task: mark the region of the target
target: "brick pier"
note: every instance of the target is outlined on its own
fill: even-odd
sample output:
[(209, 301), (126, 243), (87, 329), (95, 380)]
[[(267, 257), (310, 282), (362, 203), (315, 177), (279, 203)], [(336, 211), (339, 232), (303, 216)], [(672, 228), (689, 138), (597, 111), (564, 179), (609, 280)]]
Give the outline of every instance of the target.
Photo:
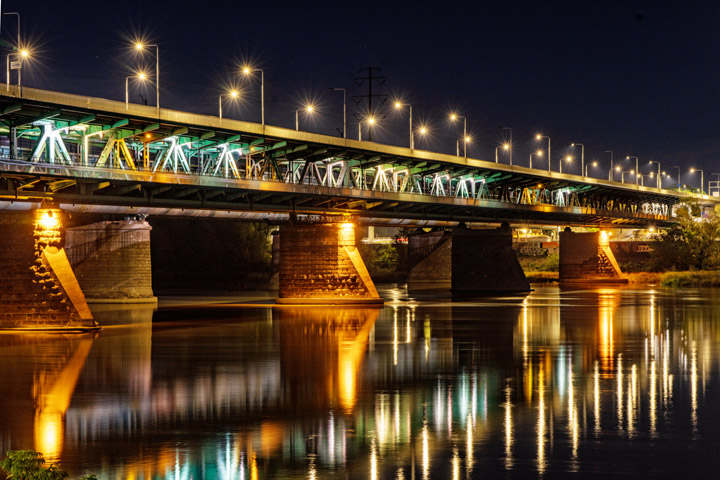
[(311, 304), (382, 304), (383, 300), (379, 297), (373, 282), (355, 245), (355, 229), (352, 223), (292, 223), (282, 225), (279, 232), (280, 248), (279, 281), (279, 294), (278, 303)]

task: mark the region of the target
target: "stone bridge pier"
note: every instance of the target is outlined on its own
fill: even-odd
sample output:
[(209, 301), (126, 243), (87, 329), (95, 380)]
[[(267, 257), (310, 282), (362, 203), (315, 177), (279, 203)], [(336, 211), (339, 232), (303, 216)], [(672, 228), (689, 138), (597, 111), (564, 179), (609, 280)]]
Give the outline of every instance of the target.
[(355, 244), (355, 227), (353, 223), (304, 223), (293, 222), (279, 226), (279, 297), (276, 303), (285, 304), (382, 304), (383, 300), (379, 296), (365, 265)]
[(435, 232), (411, 238), (408, 255), (409, 261), (408, 286), (411, 290), (438, 289), (450, 289), (453, 295), (462, 296), (504, 294), (530, 292), (530, 286), (512, 248), (512, 233), (509, 225), (505, 224), (496, 229), (468, 229), (461, 225), (450, 232)]
[(565, 283), (609, 283), (627, 283), (627, 279), (623, 274), (610, 248), (607, 232), (572, 232), (568, 226), (560, 235), (559, 258), (559, 281)]
[(64, 217), (62, 210), (51, 208), (41, 208), (34, 210), (19, 212), (8, 212), (0, 214), (0, 329), (63, 330), (85, 330), (98, 328), (75, 276), (63, 246), (65, 238)]

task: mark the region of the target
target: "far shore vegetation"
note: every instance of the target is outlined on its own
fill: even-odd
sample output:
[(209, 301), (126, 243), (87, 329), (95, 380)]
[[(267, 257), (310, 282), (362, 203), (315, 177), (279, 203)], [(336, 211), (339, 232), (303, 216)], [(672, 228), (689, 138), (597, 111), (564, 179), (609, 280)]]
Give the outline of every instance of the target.
[[(696, 205), (679, 206), (676, 212), (678, 223), (658, 234), (651, 259), (643, 265), (634, 264), (625, 266), (621, 264), (621, 269), (626, 272), (629, 283), (636, 284), (655, 284), (668, 287), (691, 287), (720, 286), (720, 206), (716, 207), (714, 212), (702, 218), (698, 217), (699, 209)], [(549, 254), (541, 257), (520, 257), (521, 264), (529, 281), (533, 283), (538, 283), (558, 281), (559, 258), (557, 254)]]

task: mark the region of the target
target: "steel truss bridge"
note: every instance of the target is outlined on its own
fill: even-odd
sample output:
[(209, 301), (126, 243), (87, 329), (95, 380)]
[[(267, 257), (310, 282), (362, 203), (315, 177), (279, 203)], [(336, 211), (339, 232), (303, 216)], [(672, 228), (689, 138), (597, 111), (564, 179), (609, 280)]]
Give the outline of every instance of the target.
[[(292, 214), (349, 214), (380, 223), (467, 222), (496, 222), (503, 221), (542, 224), (585, 224), (615, 226), (663, 225), (672, 222), (672, 206), (689, 199), (689, 194), (443, 154), (302, 132), (266, 125), (88, 97), (0, 84), (0, 208), (17, 208), (19, 202), (50, 202), (90, 211), (128, 213), (221, 215), (255, 219)], [(704, 204), (716, 203), (713, 197), (695, 197)]]

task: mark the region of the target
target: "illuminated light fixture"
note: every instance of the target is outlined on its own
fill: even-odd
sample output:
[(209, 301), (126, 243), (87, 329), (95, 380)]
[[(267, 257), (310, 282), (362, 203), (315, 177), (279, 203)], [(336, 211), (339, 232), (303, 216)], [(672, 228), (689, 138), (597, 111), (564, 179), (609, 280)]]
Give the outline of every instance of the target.
[(145, 72), (139, 72), (138, 75), (137, 75), (140, 80), (146, 80), (147, 78), (147, 76)]
[(471, 141), (471, 137), (467, 136), (464, 139), (465, 143), (470, 143)]
[(509, 145), (510, 144), (506, 143), (504, 144), (503, 145), (503, 149), (505, 150), (509, 150)]
[(40, 216), (38, 222), (44, 230), (54, 230), (58, 228), (60, 224), (59, 216), (56, 216), (52, 210), (45, 210)]
[(146, 133), (145, 136), (145, 138), (150, 138), (151, 136), (151, 134), (150, 133)]
[(370, 117), (367, 119), (367, 123), (371, 125), (375, 123), (375, 119), (374, 117)]
[(601, 245), (607, 245), (609, 240), (609, 236), (607, 231), (601, 231), (599, 240)]
[(236, 90), (231, 90), (230, 92), (230, 96), (234, 98), (236, 98), (239, 94), (240, 93)]
[(541, 156), (543, 156), (543, 152), (542, 150), (538, 150), (536, 153), (536, 155), (540, 157)]
[(144, 49), (144, 45), (142, 43), (138, 42), (135, 45), (136, 49), (138, 50), (142, 50)]
[(422, 127), (419, 129), (419, 133), (423, 135), (426, 135), (428, 133), (428, 129), (426, 127)]
[(339, 228), (344, 229), (353, 229), (355, 224), (347, 222), (349, 223), (343, 223), (339, 224)]
[(25, 58), (27, 58), (30, 54), (30, 53), (27, 49), (23, 49), (20, 51), (20, 55)]

